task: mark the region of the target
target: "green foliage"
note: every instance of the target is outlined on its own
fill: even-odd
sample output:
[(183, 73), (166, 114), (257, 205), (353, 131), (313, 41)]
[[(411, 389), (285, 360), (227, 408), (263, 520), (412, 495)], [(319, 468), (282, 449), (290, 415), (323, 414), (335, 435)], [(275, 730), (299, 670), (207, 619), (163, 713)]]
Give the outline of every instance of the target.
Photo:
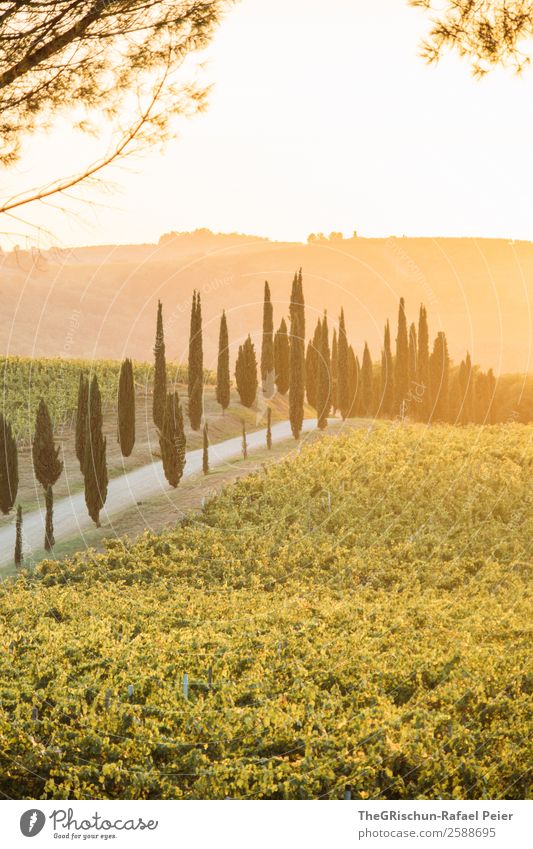
[(83, 466), (85, 459), (85, 449), (87, 429), (88, 402), (89, 392), (89, 382), (84, 373), (80, 370), (79, 377), (78, 394), (75, 429), (75, 450), (82, 474), (83, 472)]
[(292, 433), (295, 439), (299, 439), (303, 420), (303, 413), (305, 390), (305, 309), (302, 278), (302, 269), (294, 277), (292, 287), (290, 305), (290, 336), (289, 359), (289, 416)]
[(8, 514), (14, 505), (18, 489), (19, 480), (18, 471), (18, 451), (16, 441), (10, 424), (0, 412), (0, 509), (3, 514)]
[(45, 401), (41, 399), (38, 407), (34, 435), (32, 443), (32, 455), (35, 477), (45, 490), (56, 483), (63, 469), (63, 462), (59, 459), (60, 447), (55, 447), (51, 418)]
[(394, 363), (394, 379), (393, 390), (394, 394), (393, 415), (398, 416), (407, 411), (408, 398), (409, 394), (409, 347), (406, 315), (405, 310), (405, 302), (401, 297), (398, 314), (398, 327), (396, 341), (396, 355)]
[(372, 415), (374, 412), (373, 406), (374, 400), (373, 393), (374, 389), (373, 366), (368, 345), (365, 341), (362, 364), (360, 375), (361, 385), (361, 398), (360, 413), (364, 416)]
[(274, 382), (274, 351), (273, 328), (273, 309), (269, 285), (265, 280), (264, 295), (263, 318), (263, 331), (260, 368), (263, 394), (269, 398), (273, 396)]
[(449, 420), (449, 382), (450, 362), (448, 352), (446, 337), (444, 332), (440, 331), (437, 336), (434, 342), (433, 352), (430, 357), (429, 365), (431, 408), (431, 420), (435, 422), (445, 422)]
[(275, 380), (278, 391), (282, 395), (286, 394), (289, 388), (289, 370), (290, 348), (286, 322), (282, 319), (278, 330), (275, 335), (274, 342), (274, 351), (275, 369), (276, 375)]
[[(33, 436), (35, 420), (40, 399), (45, 399), (56, 433), (70, 426), (76, 416), (81, 375), (97, 376), (104, 404), (116, 404), (121, 363), (117, 361), (107, 360), (72, 360), (56, 358), (0, 357), (0, 372), (2, 383), (0, 395), (0, 411), (9, 417), (15, 435), (20, 442), (30, 444)], [(153, 380), (153, 367), (146, 363), (135, 363), (135, 372), (140, 385), (149, 386)], [(186, 380), (187, 368), (176, 367), (176, 380)]]
[(94, 374), (89, 388), (87, 423), (85, 441), (85, 455), (83, 465), (85, 500), (90, 517), (99, 528), (99, 514), (106, 501), (107, 496), (108, 478), (106, 455), (106, 439), (103, 435), (102, 428), (103, 423), (101, 395), (97, 376)]
[[(0, 793), (17, 798), (341, 798), (348, 782), (356, 799), (518, 799), (530, 796), (530, 662), (533, 428), (518, 425), (485, 428), (378, 424), (370, 431), (359, 429), (337, 438), (324, 438), (288, 460), (233, 485), (174, 530), (157, 535), (146, 532), (134, 545), (114, 538), (105, 553), (88, 552), (61, 563), (43, 561), (36, 573), (3, 583), (0, 604), (0, 736)], [(182, 673), (190, 674), (189, 700), (182, 698)]]
[(163, 419), (167, 394), (167, 380), (164, 331), (162, 313), (162, 304), (158, 300), (158, 305), (156, 325), (156, 334), (154, 350), (155, 363), (154, 368), (153, 407), (153, 421), (159, 432), (163, 426)]
[(329, 333), (326, 313), (325, 313), (321, 324), (320, 341), (320, 346), (318, 354), (317, 369), (317, 427), (322, 430), (327, 426), (327, 420), (331, 406), (331, 391), (332, 387), (331, 374), (331, 361), (329, 343)]
[(191, 312), (189, 347), (188, 374), (188, 412), (191, 428), (196, 431), (200, 429), (203, 412), (203, 385), (204, 381), (203, 358), (202, 325), (202, 318), (200, 293), (194, 291)]
[(121, 366), (119, 378), (118, 399), (118, 441), (120, 445), (122, 454), (125, 458), (131, 455), (135, 442), (135, 393), (133, 367), (131, 359), (125, 359)]
[(240, 400), (243, 405), (248, 408), (252, 407), (256, 399), (258, 386), (257, 373), (257, 363), (254, 346), (249, 334), (247, 338), (239, 348), (235, 370), (236, 385)]
[(306, 373), (305, 382), (307, 399), (309, 404), (317, 410), (318, 366), (319, 354), (321, 346), (322, 334), (322, 323), (319, 317), (314, 333), (313, 339), (309, 341), (307, 349), (305, 367)]
[(186, 444), (184, 429), (183, 415), (178, 393), (168, 393), (164, 413), (163, 425), (159, 441), (164, 472), (168, 482), (175, 488), (178, 484), (182, 477), (185, 464)]
[(228, 408), (230, 401), (230, 375), (229, 352), (229, 343), (227, 321), (225, 311), (223, 311), (220, 323), (216, 387), (216, 399), (224, 411)]

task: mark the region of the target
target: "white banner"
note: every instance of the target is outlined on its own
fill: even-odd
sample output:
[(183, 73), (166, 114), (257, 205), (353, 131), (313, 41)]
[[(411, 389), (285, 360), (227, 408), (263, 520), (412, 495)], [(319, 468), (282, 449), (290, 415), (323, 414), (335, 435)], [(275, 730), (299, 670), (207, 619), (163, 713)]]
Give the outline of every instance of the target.
[(22, 846), (37, 849), (63, 845), (129, 847), (197, 847), (203, 849), (270, 849), (275, 846), (284, 849), (328, 849), (332, 846), (368, 849), (447, 847), (488, 847), (492, 849), (529, 849), (532, 845), (533, 819), (531, 802), (409, 801), (405, 802), (277, 801), (227, 801), (216, 801), (6, 801), (1, 803), (2, 835), (1, 846), (9, 849)]

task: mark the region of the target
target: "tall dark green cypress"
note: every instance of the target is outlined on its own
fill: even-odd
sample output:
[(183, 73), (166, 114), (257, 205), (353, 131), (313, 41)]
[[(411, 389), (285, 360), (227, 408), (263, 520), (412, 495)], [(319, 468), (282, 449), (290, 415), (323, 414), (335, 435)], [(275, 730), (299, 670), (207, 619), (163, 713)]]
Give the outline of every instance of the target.
[(222, 408), (223, 412), (228, 408), (230, 401), (230, 374), (229, 351), (229, 343), (227, 321), (225, 311), (223, 311), (220, 322), (217, 369), (216, 399)]
[(162, 308), (162, 303), (158, 301), (155, 344), (154, 349), (155, 362), (154, 373), (153, 402), (153, 420), (156, 427), (160, 431), (163, 425), (164, 412), (167, 394), (167, 384), (166, 363)]
[(57, 481), (63, 469), (63, 464), (59, 458), (60, 448), (55, 446), (51, 419), (46, 403), (41, 398), (37, 411), (35, 429), (32, 444), (32, 456), (35, 476), (45, 491), (45, 501), (46, 511), (44, 547), (46, 551), (50, 551), (54, 544), (53, 521), (53, 486)]
[(261, 355), (261, 378), (263, 395), (269, 398), (273, 398), (275, 387), (274, 348), (273, 309), (269, 285), (265, 280), (264, 293), (263, 322), (263, 331)]
[(349, 382), (349, 375), (348, 344), (345, 323), (344, 312), (342, 308), (339, 320), (338, 351), (338, 364), (337, 368), (338, 374), (338, 384), (337, 389), (338, 407), (344, 421), (350, 414), (353, 399)]
[(120, 445), (122, 456), (127, 457), (131, 455), (135, 442), (135, 395), (133, 365), (131, 359), (125, 359), (121, 366), (119, 378), (118, 397), (118, 441)]
[(359, 384), (359, 365), (352, 347), (349, 345), (347, 357), (347, 376), (348, 398), (345, 418), (353, 417), (359, 414), (357, 405)]
[(367, 416), (372, 415), (373, 411), (373, 392), (374, 388), (373, 381), (373, 366), (368, 344), (365, 342), (361, 372), (361, 407), (362, 415)]
[(203, 474), (207, 475), (209, 471), (209, 448), (208, 429), (208, 425), (205, 421), (203, 429), (203, 441), (202, 462), (202, 466)]
[(431, 409), (431, 395), (429, 361), (429, 335), (426, 308), (421, 304), (419, 313), (418, 336), (417, 377), (417, 383), (415, 391), (417, 399), (417, 418), (423, 422), (428, 422)]
[(46, 403), (41, 398), (37, 410), (35, 428), (32, 443), (32, 457), (35, 476), (45, 490), (56, 483), (63, 469), (63, 463), (59, 458), (60, 448), (55, 446), (51, 418)]
[(338, 408), (338, 396), (337, 392), (338, 382), (338, 345), (336, 328), (334, 328), (332, 341), (331, 356), (331, 369), (332, 381), (331, 404), (333, 414), (335, 415)]
[(88, 379), (83, 372), (80, 372), (78, 391), (77, 408), (75, 432), (75, 449), (77, 458), (82, 472), (85, 455), (85, 443), (87, 426), (89, 383)]
[(461, 421), (466, 424), (474, 421), (474, 383), (475, 377), (469, 352), (467, 352), (465, 363), (465, 377), (463, 389), (463, 405)]
[(163, 426), (160, 432), (159, 440), (163, 469), (166, 479), (172, 487), (176, 488), (182, 477), (186, 459), (186, 443), (182, 410), (178, 392), (167, 393), (163, 421)]
[(388, 319), (384, 331), (384, 344), (382, 354), (381, 379), (381, 412), (384, 417), (391, 417), (394, 406), (394, 366), (391, 345), (390, 327)]
[(289, 402), (289, 416), (293, 435), (295, 439), (299, 438), (303, 421), (305, 386), (305, 309), (303, 293), (302, 273), (301, 269), (294, 277), (292, 287), (290, 306), (290, 318), (291, 322), (290, 335)]
[(241, 403), (248, 408), (252, 407), (256, 399), (258, 386), (257, 375), (257, 363), (254, 346), (249, 334), (244, 343), (239, 348), (235, 371), (236, 384)]
[(0, 412), (0, 509), (3, 514), (8, 514), (14, 505), (18, 489), (19, 478), (18, 471), (18, 453), (16, 441), (13, 434), (11, 426)]
[(317, 409), (318, 366), (319, 356), (322, 340), (322, 323), (319, 317), (314, 333), (313, 339), (309, 341), (306, 356), (306, 393), (308, 402), (313, 408)]
[(329, 333), (326, 312), (324, 315), (321, 326), (321, 334), (318, 361), (317, 400), (317, 427), (322, 430), (327, 426), (329, 413), (331, 406), (331, 362), (329, 342)]
[(275, 335), (274, 344), (274, 352), (276, 379), (276, 385), (279, 393), (284, 395), (288, 392), (290, 379), (289, 375), (290, 365), (290, 346), (286, 323), (283, 317), (279, 328)]
[(433, 421), (440, 422), (445, 422), (449, 421), (449, 359), (447, 343), (445, 334), (441, 330), (438, 334), (434, 342), (433, 352), (430, 357), (431, 412), (431, 417)]
[(51, 484), (46, 487), (45, 501), (46, 511), (45, 526), (44, 549), (49, 552), (55, 544), (53, 522), (53, 490)]
[(200, 292), (194, 291), (191, 313), (189, 349), (188, 378), (188, 412), (191, 428), (196, 431), (200, 429), (203, 412), (203, 356), (202, 323)]
[(410, 326), (409, 333), (408, 362), (409, 394), (411, 396), (415, 387), (417, 376), (417, 358), (418, 354), (417, 345), (417, 333), (414, 321)]
[(83, 467), (85, 490), (85, 500), (90, 517), (98, 528), (100, 525), (100, 512), (104, 505), (107, 497), (108, 477), (106, 457), (106, 439), (103, 435), (103, 425), (101, 396), (97, 376), (93, 375), (89, 390), (87, 426), (85, 445), (85, 455)]
[(404, 299), (401, 297), (398, 314), (398, 327), (396, 341), (396, 353), (394, 373), (394, 397), (393, 416), (401, 415), (405, 410), (408, 402), (409, 386), (409, 360), (407, 324)]
[(22, 517), (22, 508), (20, 504), (17, 506), (16, 523), (16, 532), (14, 556), (14, 565), (19, 568), (23, 562), (23, 550), (22, 527), (23, 522)]

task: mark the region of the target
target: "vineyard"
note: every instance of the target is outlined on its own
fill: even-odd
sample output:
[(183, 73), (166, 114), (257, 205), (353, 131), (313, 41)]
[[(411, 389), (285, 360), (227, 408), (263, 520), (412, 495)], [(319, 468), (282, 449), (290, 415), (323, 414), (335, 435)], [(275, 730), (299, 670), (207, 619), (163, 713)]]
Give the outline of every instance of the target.
[[(0, 412), (7, 416), (18, 439), (27, 442), (31, 440), (35, 422), (35, 414), (41, 397), (45, 399), (57, 431), (71, 424), (77, 408), (77, 397), (80, 373), (97, 376), (104, 404), (115, 404), (121, 363), (113, 360), (76, 360), (56, 358), (0, 357)], [(135, 366), (135, 380), (137, 388), (142, 391), (151, 388), (154, 367), (150, 364), (137, 362)], [(169, 365), (169, 378), (177, 383), (184, 383), (187, 379), (187, 367)], [(213, 377), (207, 370), (204, 375), (206, 382), (212, 382)]]
[(0, 794), (14, 798), (343, 798), (349, 786), (352, 799), (522, 799), (530, 793), (532, 672), (528, 665), (531, 641), (531, 548), (533, 537), (533, 427), (517, 425), (488, 428), (381, 424), (318, 441), (287, 460), (230, 486), (174, 530), (158, 535), (146, 533), (135, 542), (110, 540), (106, 553), (84, 552), (63, 563), (44, 561), (36, 572), (2, 584), (0, 608)]

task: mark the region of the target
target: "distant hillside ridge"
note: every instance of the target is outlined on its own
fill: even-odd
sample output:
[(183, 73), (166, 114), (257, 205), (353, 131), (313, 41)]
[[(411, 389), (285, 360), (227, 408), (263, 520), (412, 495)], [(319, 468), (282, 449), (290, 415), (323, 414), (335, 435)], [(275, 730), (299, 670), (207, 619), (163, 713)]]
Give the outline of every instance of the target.
[(0, 327), (1, 355), (50, 356), (151, 360), (158, 298), (163, 302), (168, 357), (186, 362), (191, 297), (194, 289), (201, 291), (206, 369), (215, 367), (220, 312), (226, 308), (233, 356), (245, 336), (250, 332), (257, 346), (261, 345), (263, 281), (270, 281), (276, 328), (282, 317), (287, 318), (292, 274), (302, 266), (308, 335), (312, 333), (318, 316), (326, 309), (331, 328), (336, 325), (341, 305), (345, 310), (348, 335), (360, 357), (366, 339), (375, 361), (380, 357), (384, 323), (389, 317), (394, 340), (399, 298), (405, 297), (408, 321), (416, 321), (421, 301), (427, 306), (432, 338), (440, 329), (446, 330), (451, 358), (458, 363), (469, 349), (473, 361), (500, 374), (532, 372), (533, 243), (522, 241), (467, 238), (381, 238), (319, 239), (307, 243), (281, 242), (240, 234), (216, 234), (204, 229), (189, 233), (169, 233), (161, 237), (159, 244), (113, 245), (5, 253), (1, 256), (2, 320)]

